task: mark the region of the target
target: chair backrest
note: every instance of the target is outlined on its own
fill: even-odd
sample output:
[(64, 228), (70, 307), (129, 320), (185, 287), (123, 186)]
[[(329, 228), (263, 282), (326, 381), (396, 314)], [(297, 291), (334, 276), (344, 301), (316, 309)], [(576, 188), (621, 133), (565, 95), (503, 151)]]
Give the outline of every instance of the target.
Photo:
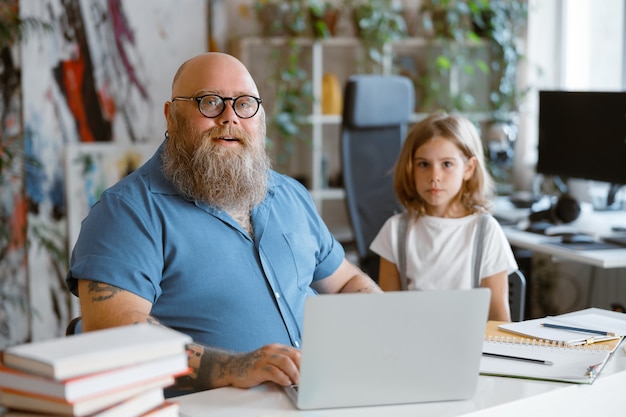
[(509, 288), (509, 300), (511, 315), (511, 320), (515, 322), (522, 321), (524, 320), (525, 310), (526, 286), (526, 280), (524, 275), (520, 270), (516, 270), (508, 276)]
[(378, 276), (378, 257), (369, 250), (369, 245), (382, 226), (385, 220), (402, 209), (395, 196), (393, 189), (393, 168), (406, 135), (410, 116), (414, 109), (414, 86), (409, 78), (397, 75), (367, 75), (352, 75), (348, 80), (345, 88), (341, 138), (341, 151), (343, 176), (348, 212), (354, 234), (356, 247), (361, 268), (376, 280)]
[(83, 317), (79, 316), (74, 318), (67, 324), (65, 335), (69, 336), (81, 333), (82, 331), (82, 318)]

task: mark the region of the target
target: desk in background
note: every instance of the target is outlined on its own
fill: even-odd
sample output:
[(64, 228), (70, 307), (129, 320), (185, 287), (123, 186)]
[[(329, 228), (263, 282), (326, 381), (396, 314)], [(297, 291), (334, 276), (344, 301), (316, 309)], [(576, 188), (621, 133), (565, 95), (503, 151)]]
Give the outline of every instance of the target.
[(536, 252), (556, 257), (565, 260), (573, 261), (605, 269), (626, 267), (626, 247), (622, 248), (582, 250), (573, 245), (569, 247), (551, 244), (551, 242), (559, 242), (561, 237), (553, 236), (547, 236), (523, 231), (515, 226), (502, 226), (508, 240), (512, 246), (528, 249)]
[[(495, 204), (494, 216), (504, 221), (503, 224), (513, 223), (518, 225), (504, 225), (503, 229), (508, 240), (513, 247), (529, 250), (536, 253), (548, 255), (561, 260), (577, 262), (593, 267), (589, 278), (586, 296), (586, 307), (592, 306), (593, 291), (598, 273), (598, 269), (626, 268), (626, 247), (621, 248), (582, 250), (573, 245), (568, 247), (552, 244), (560, 241), (560, 237), (527, 232), (522, 229), (528, 224), (529, 209), (518, 209), (506, 198), (497, 198)], [(615, 233), (612, 228), (616, 226), (626, 227), (626, 211), (606, 211), (602, 212), (594, 211), (589, 204), (583, 204), (581, 214), (577, 220), (571, 223), (555, 226), (549, 232), (576, 232), (588, 234), (597, 240)], [(532, 285), (532, 274), (526, 271), (529, 295)]]
[[(540, 253), (605, 269), (626, 267), (626, 246), (622, 249), (604, 249), (582, 250), (576, 249), (576, 246), (566, 247), (551, 244), (551, 242), (559, 242), (560, 238), (556, 236), (548, 236), (524, 231), (520, 227), (507, 225), (502, 227), (512, 246), (531, 250)], [(576, 221), (563, 225), (556, 225), (551, 232), (566, 231), (585, 233), (599, 240), (604, 236), (608, 236), (615, 233), (611, 230), (613, 226), (626, 226), (626, 210), (600, 212), (594, 211), (588, 206), (584, 206), (581, 214)], [(519, 223), (523, 227), (529, 213), (529, 209), (517, 209), (505, 199), (497, 199), (494, 215), (499, 218)]]
[[(319, 417), (415, 417), (419, 416), (438, 417), (544, 417), (567, 416), (572, 417), (585, 416), (622, 416), (626, 407), (626, 354), (621, 346), (612, 355), (602, 372), (592, 385), (585, 385), (490, 376), (479, 376), (476, 394), (472, 400), (386, 406), (361, 407), (302, 411), (297, 411), (280, 387), (273, 384), (266, 384), (250, 389), (223, 388), (177, 397), (180, 404), (181, 417), (294, 417), (298, 416)], [(598, 313), (611, 315), (619, 314), (596, 309)]]

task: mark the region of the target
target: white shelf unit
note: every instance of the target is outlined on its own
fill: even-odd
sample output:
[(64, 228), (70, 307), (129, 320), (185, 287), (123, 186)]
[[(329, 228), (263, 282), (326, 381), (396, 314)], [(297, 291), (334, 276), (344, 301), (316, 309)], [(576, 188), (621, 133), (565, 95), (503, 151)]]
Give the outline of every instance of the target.
[[(339, 186), (328, 186), (329, 179), (339, 179), (341, 174), (340, 151), (341, 114), (332, 115), (322, 114), (322, 80), (325, 73), (332, 73), (338, 78), (342, 94), (347, 79), (350, 75), (362, 72), (365, 51), (360, 40), (354, 37), (334, 37), (326, 39), (298, 38), (294, 39), (302, 49), (300, 65), (311, 76), (313, 95), (313, 100), (307, 121), (310, 131), (310, 143), (300, 142), (296, 150), (290, 157), (284, 172), (297, 178), (304, 178), (319, 211), (331, 230), (341, 242), (352, 241), (352, 233), (345, 206), (343, 189)], [(268, 115), (272, 111), (276, 87), (269, 84), (271, 71), (276, 64), (271, 55), (286, 47), (288, 39), (283, 37), (245, 37), (234, 41), (233, 52), (250, 70), (257, 83)], [(415, 80), (434, 57), (428, 53), (437, 54), (437, 44), (422, 38), (407, 38), (386, 45), (384, 51), (383, 74), (400, 73)], [(450, 96), (466, 90), (478, 99), (477, 107), (486, 106), (488, 75), (477, 82), (475, 75), (468, 80), (462, 72), (456, 71), (447, 79), (442, 81)], [(466, 115), (476, 122), (486, 120), (490, 115), (486, 112), (475, 111)], [(460, 46), (473, 50), (479, 58), (484, 52), (484, 45), (473, 43)], [(410, 122), (416, 122), (425, 117), (426, 113), (413, 113)], [(416, 105), (420, 106), (419, 90), (416, 88)], [(336, 181), (331, 181), (331, 185), (336, 185)]]

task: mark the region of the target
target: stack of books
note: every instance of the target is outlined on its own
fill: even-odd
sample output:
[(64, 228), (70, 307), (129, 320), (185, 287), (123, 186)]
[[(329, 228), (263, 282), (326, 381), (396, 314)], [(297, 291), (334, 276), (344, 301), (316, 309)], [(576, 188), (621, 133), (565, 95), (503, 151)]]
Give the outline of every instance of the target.
[(3, 352), (0, 367), (0, 406), (5, 408), (4, 417), (76, 416), (81, 417), (167, 417), (179, 415), (178, 404), (164, 398), (164, 388), (174, 384), (175, 378), (189, 372), (186, 345), (192, 341), (189, 336), (163, 327), (147, 324), (135, 324), (10, 347)]

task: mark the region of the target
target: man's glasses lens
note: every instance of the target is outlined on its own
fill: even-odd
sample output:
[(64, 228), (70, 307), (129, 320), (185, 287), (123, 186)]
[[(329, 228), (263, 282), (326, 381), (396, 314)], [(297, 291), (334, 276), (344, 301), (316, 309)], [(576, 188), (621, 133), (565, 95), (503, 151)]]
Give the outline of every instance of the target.
[(227, 101), (229, 100), (233, 101), (233, 108), (238, 117), (243, 118), (248, 118), (252, 117), (257, 113), (260, 104), (260, 100), (252, 96), (242, 96), (235, 98), (225, 98), (215, 95), (208, 95), (203, 97), (200, 102), (200, 110), (203, 115), (210, 118), (219, 116), (224, 110)]

